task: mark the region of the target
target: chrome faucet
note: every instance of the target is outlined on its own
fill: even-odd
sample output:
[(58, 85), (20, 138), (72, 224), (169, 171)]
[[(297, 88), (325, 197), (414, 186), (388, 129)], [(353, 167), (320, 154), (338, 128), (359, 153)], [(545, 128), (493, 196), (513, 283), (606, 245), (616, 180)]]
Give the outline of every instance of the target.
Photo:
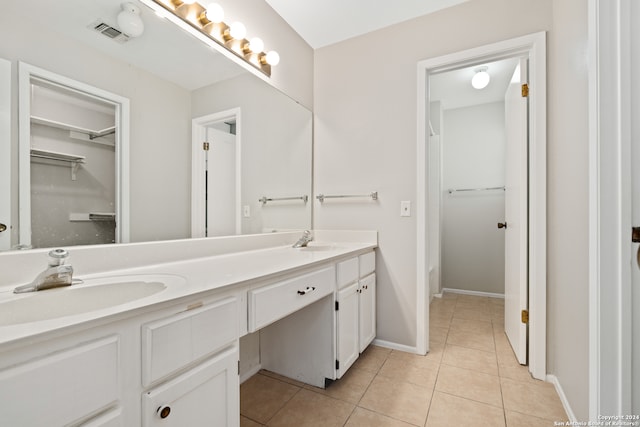
[(310, 231), (309, 230), (305, 230), (302, 235), (298, 240), (292, 247), (295, 248), (300, 248), (305, 247), (307, 246), (309, 242), (313, 241), (313, 237)]
[(63, 249), (55, 249), (48, 252), (49, 258), (48, 267), (36, 277), (34, 281), (28, 284), (16, 287), (13, 292), (18, 293), (34, 292), (64, 286), (69, 286), (72, 284), (73, 266), (64, 264), (70, 253)]

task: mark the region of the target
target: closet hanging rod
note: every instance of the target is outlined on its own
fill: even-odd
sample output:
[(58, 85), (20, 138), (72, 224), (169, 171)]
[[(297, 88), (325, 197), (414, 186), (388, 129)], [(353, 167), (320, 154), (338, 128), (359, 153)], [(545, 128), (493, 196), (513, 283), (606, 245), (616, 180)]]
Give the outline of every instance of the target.
[(272, 198), (268, 198), (264, 196), (257, 201), (261, 202), (264, 206), (267, 202), (276, 201), (297, 200), (301, 200), (306, 204), (308, 201), (308, 195), (304, 195), (302, 196), (290, 197)]
[(449, 194), (451, 194), (455, 192), (469, 192), (482, 191), (501, 190), (505, 191), (505, 186), (500, 186), (502, 187), (495, 187), (475, 188), (470, 188), (454, 189), (450, 189), (448, 190)]
[(325, 199), (338, 198), (364, 198), (362, 197), (370, 198), (373, 200), (378, 200), (378, 192), (376, 191), (368, 194), (354, 195), (328, 195), (320, 194), (316, 197), (320, 202), (320, 203), (324, 202)]

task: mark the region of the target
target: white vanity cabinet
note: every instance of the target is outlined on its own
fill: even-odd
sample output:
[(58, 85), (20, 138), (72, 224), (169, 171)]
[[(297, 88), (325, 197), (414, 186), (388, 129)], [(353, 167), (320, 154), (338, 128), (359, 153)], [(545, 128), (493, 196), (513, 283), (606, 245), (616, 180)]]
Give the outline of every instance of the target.
[(238, 365), (238, 345), (233, 345), (185, 373), (151, 390), (143, 395), (143, 427), (224, 426), (239, 426), (239, 388)]
[[(6, 366), (0, 370), (0, 424), (8, 426), (30, 426), (28, 427), (74, 425), (85, 421), (111, 407), (115, 407), (120, 399), (119, 340), (118, 335), (110, 335), (103, 338), (76, 343), (64, 342), (54, 345), (48, 343), (30, 352), (35, 358), (14, 365)], [(119, 414), (115, 411), (109, 418), (97, 419), (89, 424), (95, 426), (122, 425)], [(12, 354), (1, 361), (11, 363)]]
[(233, 296), (142, 325), (142, 382), (144, 386), (154, 386), (143, 394), (142, 403), (143, 427), (162, 426), (239, 426), (238, 325), (238, 300)]

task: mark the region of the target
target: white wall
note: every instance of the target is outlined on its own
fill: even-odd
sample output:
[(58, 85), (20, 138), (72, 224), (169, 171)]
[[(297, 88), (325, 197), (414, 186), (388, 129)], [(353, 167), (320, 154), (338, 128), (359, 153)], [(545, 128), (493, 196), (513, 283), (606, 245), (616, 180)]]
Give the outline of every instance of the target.
[(241, 206), (250, 205), (251, 217), (242, 219), (242, 233), (259, 233), (269, 229), (310, 229), (311, 202), (305, 204), (301, 201), (275, 202), (262, 205), (258, 200), (264, 196), (271, 198), (278, 197), (311, 196), (311, 176), (312, 150), (311, 146), (312, 118), (311, 112), (288, 97), (248, 75), (244, 75), (193, 92), (192, 114), (194, 118), (239, 107), (241, 111), (240, 135), (242, 151), (241, 192)]
[(314, 192), (379, 191), (380, 202), (344, 205), (316, 206), (314, 228), (379, 229), (379, 248), (377, 252), (378, 292), (378, 338), (407, 346), (416, 346), (416, 217), (400, 217), (400, 200), (416, 200), (417, 83), (416, 64), (421, 60), (551, 28), (551, 0), (532, 2), (521, 0), (474, 0), (445, 10), (317, 50), (315, 58), (314, 99), (315, 124), (314, 145)]
[(548, 371), (557, 376), (576, 415), (581, 419), (588, 419), (587, 252), (588, 241), (587, 214), (587, 74), (585, 52), (587, 44), (587, 3), (579, 0), (530, 1), (476, 0), (461, 5), (324, 48), (316, 50), (314, 79), (315, 145), (315, 192), (351, 189), (364, 190), (375, 189), (380, 192), (380, 203), (335, 208), (321, 207), (315, 211), (315, 228), (371, 228), (379, 230), (378, 273), (378, 338), (411, 346), (416, 342), (416, 302), (415, 219), (399, 217), (399, 201), (415, 199), (416, 93), (416, 63), (421, 60), (543, 30), (549, 30), (548, 223)]
[(548, 70), (549, 74), (548, 99), (548, 233), (547, 274), (548, 328), (548, 372), (557, 376), (571, 406), (579, 420), (588, 420), (588, 234), (588, 113), (587, 2), (579, 0), (553, 0), (553, 29), (548, 40)]
[(505, 125), (504, 102), (496, 102), (476, 106), (444, 110), (444, 128), (446, 135), (442, 144), (443, 159), (442, 230), (442, 287), (447, 288), (504, 294), (504, 229), (497, 229), (497, 222), (504, 222), (505, 196), (504, 191), (457, 192), (449, 193), (448, 189), (482, 188), (501, 187), (505, 186)]

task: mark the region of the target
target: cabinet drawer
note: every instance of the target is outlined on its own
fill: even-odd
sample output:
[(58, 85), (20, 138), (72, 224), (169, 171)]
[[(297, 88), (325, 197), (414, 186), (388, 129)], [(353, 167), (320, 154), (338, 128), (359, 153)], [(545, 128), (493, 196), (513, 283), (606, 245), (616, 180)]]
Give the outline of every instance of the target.
[(142, 413), (143, 427), (198, 427), (202, 426), (223, 427), (231, 427), (240, 425), (239, 390), (239, 378), (237, 373), (238, 353), (238, 346), (232, 346), (185, 373), (143, 394), (142, 399)]
[(248, 295), (249, 313), (249, 331), (254, 332), (265, 326), (278, 320), (332, 293), (335, 288), (335, 268), (332, 266), (324, 269), (288, 280), (249, 291)]
[(118, 346), (118, 338), (113, 336), (46, 356), (42, 358), (0, 371), (0, 400), (2, 408), (2, 425), (11, 426), (59, 426), (71, 424), (98, 412), (116, 403), (119, 397)]
[(359, 256), (359, 277), (362, 278), (374, 272), (375, 270), (375, 251), (370, 252)]
[(337, 280), (338, 290), (352, 283), (358, 279), (358, 257), (350, 259), (337, 264)]
[(224, 347), (238, 338), (238, 304), (236, 298), (231, 297), (203, 307), (187, 311), (171, 317), (143, 325), (142, 330), (142, 353), (143, 366), (142, 379), (143, 385), (147, 386), (179, 369)]

